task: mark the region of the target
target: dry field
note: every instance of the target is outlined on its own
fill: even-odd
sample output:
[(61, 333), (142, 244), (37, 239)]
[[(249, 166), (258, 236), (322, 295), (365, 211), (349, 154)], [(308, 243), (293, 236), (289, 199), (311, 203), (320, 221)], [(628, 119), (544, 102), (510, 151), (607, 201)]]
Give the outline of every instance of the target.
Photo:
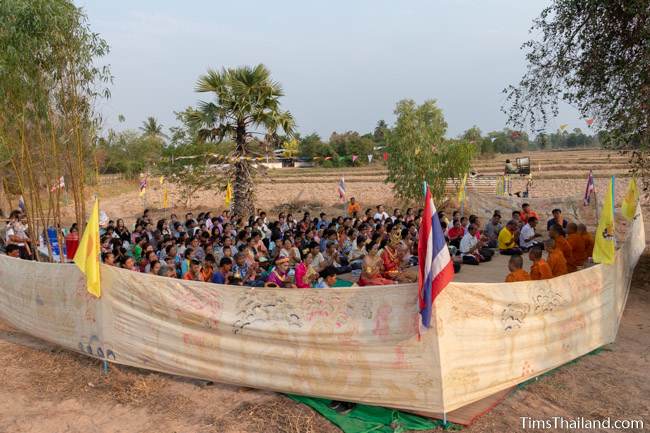
[[(202, 382), (112, 365), (108, 375), (103, 375), (99, 362), (37, 341), (0, 322), (0, 433), (106, 433), (292, 432), (335, 432), (340, 431), (311, 410), (275, 393), (222, 385), (206, 386)], [(650, 251), (646, 250), (636, 270), (617, 340), (597, 354), (584, 357), (545, 376), (514, 393), (465, 431), (470, 432), (505, 432), (522, 431), (520, 417), (545, 418), (553, 416), (596, 418), (641, 419), (650, 427), (650, 382), (648, 376), (650, 358)], [(346, 176), (349, 194), (356, 196), (364, 207), (382, 203), (390, 207), (400, 204), (393, 196), (390, 186), (383, 183), (382, 166), (369, 169), (295, 169), (273, 172), (258, 188), (258, 206), (269, 211), (320, 207), (331, 213), (343, 211), (334, 189), (340, 176)], [(531, 153), (534, 168), (541, 164), (539, 176), (536, 169), (533, 197), (582, 196), (589, 167), (603, 175), (625, 173), (625, 159), (599, 151)], [(98, 188), (103, 208), (112, 219), (122, 217), (131, 221), (141, 213), (144, 204), (137, 194), (137, 182), (118, 182)], [(192, 210), (206, 209), (219, 210), (224, 202), (222, 193), (202, 192), (193, 198)], [(505, 157), (491, 161), (477, 161), (476, 166), (480, 173), (498, 173)], [(148, 193), (146, 206), (155, 209), (161, 193), (154, 189)], [(620, 178), (617, 194), (617, 202), (625, 191), (626, 179)], [(604, 189), (605, 179), (597, 178), (597, 188)], [(650, 214), (646, 206), (643, 213), (650, 228)], [(557, 173), (557, 177), (545, 178), (547, 173)], [(173, 210), (180, 214), (186, 209), (179, 207)], [(171, 211), (154, 211), (161, 215)], [(536, 209), (543, 214), (548, 210)]]

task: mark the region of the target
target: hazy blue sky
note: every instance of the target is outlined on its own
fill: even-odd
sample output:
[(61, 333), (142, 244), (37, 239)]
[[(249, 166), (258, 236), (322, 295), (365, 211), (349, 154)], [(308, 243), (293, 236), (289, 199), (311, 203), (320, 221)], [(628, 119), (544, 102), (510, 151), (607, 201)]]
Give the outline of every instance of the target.
[[(448, 122), (448, 136), (454, 136), (475, 124), (485, 131), (503, 128), (506, 117), (499, 110), (503, 100), (502, 90), (507, 84), (516, 82), (525, 68), (524, 55), (518, 48), (527, 39), (531, 22), (549, 1), (538, 0), (432, 0), (264, 1), (231, 2), (200, 0), (76, 0), (87, 12), (93, 30), (100, 33), (112, 47), (107, 59), (115, 79), (110, 100), (99, 105), (107, 126), (118, 129), (137, 127), (148, 116), (156, 116), (166, 128), (175, 124), (173, 113), (206, 97), (192, 91), (197, 78), (209, 68), (265, 63), (284, 88), (283, 105), (294, 114), (300, 133), (318, 132), (326, 140), (333, 131), (371, 131), (380, 118), (392, 123), (395, 103), (402, 98), (437, 99)], [(548, 128), (555, 129), (562, 123), (585, 128), (573, 109), (568, 109)], [(117, 124), (118, 113), (127, 117), (123, 125)]]

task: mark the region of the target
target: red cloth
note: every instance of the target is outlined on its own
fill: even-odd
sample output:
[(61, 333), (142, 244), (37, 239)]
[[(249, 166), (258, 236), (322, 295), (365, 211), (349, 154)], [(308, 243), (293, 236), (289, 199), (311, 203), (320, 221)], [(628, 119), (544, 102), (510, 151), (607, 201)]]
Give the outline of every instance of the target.
[(72, 260), (78, 248), (79, 244), (79, 236), (77, 232), (71, 232), (65, 237), (66, 255), (67, 259)]

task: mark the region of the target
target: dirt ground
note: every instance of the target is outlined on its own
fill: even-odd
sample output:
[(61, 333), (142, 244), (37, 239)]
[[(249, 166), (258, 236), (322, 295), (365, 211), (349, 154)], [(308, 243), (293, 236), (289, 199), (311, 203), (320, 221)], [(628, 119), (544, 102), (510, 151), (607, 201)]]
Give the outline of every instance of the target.
[[(0, 323), (0, 433), (189, 433), (246, 432), (250, 433), (307, 432), (330, 433), (340, 431), (313, 411), (278, 394), (224, 385), (205, 386), (202, 382), (113, 365), (105, 376), (98, 361), (56, 348), (17, 332)], [(545, 376), (513, 393), (489, 413), (464, 430), (468, 432), (502, 432), (523, 431), (520, 417), (545, 418), (554, 416), (643, 420), (647, 429), (650, 424), (650, 382), (648, 375), (650, 362), (650, 250), (647, 250), (636, 269), (626, 309), (616, 342), (594, 355), (588, 355)]]

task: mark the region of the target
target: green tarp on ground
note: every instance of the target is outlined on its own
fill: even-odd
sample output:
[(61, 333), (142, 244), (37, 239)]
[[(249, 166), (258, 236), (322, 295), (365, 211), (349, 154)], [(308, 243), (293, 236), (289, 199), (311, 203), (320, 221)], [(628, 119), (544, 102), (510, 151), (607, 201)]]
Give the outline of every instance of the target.
[[(406, 413), (393, 409), (357, 404), (350, 412), (342, 414), (329, 407), (331, 400), (293, 395), (287, 395), (293, 400), (304, 404), (312, 408), (341, 429), (345, 433), (396, 433), (420, 430), (431, 430), (443, 426), (443, 422)], [(456, 426), (448, 422), (447, 427)]]

